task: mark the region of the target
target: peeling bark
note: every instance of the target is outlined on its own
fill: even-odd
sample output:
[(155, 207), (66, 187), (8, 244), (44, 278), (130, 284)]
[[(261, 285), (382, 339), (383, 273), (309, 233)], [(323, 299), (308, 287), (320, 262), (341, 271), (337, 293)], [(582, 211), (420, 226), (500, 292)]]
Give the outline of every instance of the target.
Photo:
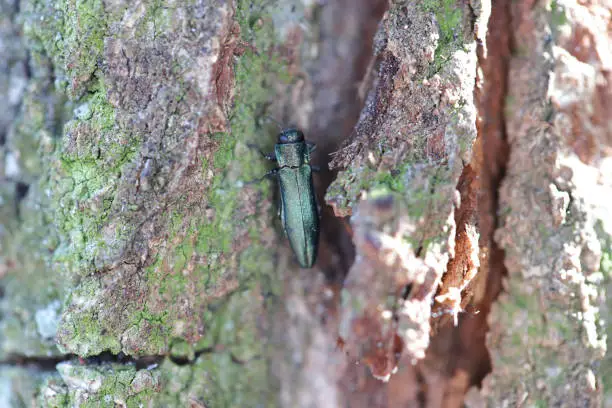
[[(605, 290), (612, 272), (612, 197), (612, 110), (610, 8), (605, 2), (433, 0), (339, 0), (319, 2), (249, 0), (221, 1), (0, 0), (0, 100), (8, 102), (0, 114), (0, 406), (142, 406), (441, 407), (523, 405), (599, 406), (609, 395), (610, 362), (605, 354)], [(299, 126), (318, 147), (313, 162), (324, 169), (314, 178), (322, 225), (319, 257), (314, 269), (299, 269), (278, 223), (275, 186), (259, 179), (269, 169), (257, 150), (267, 151), (276, 142), (277, 124)]]
[[(608, 161), (604, 156), (586, 156), (578, 139), (597, 140), (598, 149), (608, 150), (610, 128), (597, 117), (598, 107), (610, 97), (608, 80), (603, 93), (588, 84), (606, 64), (590, 59), (591, 67), (579, 61), (585, 51), (572, 44), (582, 35), (583, 16), (592, 20), (592, 29), (604, 43), (609, 43), (599, 16), (600, 5), (583, 6), (567, 2), (533, 5), (509, 2), (507, 7), (513, 55), (507, 60), (509, 86), (505, 97), (504, 120), (510, 154), (500, 192), (499, 206), (500, 222), (494, 238), (504, 251), (508, 277), (503, 294), (490, 315), (491, 329), (487, 342), (492, 354), (493, 373), (486, 379), (484, 393), (490, 401), (501, 401), (507, 404), (533, 404), (583, 406), (600, 406), (602, 386), (595, 373), (606, 348), (601, 322), (595, 317), (605, 294), (600, 284), (604, 278), (600, 262), (602, 251), (601, 237), (609, 233), (597, 232), (597, 227), (602, 221), (600, 208), (609, 207), (599, 199), (610, 192)], [(610, 47), (603, 55), (597, 41), (590, 46), (599, 50), (598, 57), (610, 56)], [(590, 127), (591, 132), (580, 131), (580, 126)]]

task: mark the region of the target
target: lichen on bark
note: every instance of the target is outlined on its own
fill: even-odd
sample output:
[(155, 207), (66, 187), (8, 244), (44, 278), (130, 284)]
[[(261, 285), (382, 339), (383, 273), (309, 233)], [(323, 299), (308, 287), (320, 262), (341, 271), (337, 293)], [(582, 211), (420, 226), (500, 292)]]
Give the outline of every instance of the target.
[[(0, 405), (78, 406), (461, 406), (470, 387), (467, 404), (598, 404), (610, 364), (603, 356), (604, 286), (609, 286), (611, 268), (609, 206), (600, 199), (609, 193), (610, 122), (602, 119), (610, 104), (606, 9), (599, 3), (501, 1), (493, 11), (489, 1), (428, 0), (222, 1), (0, 0), (0, 99), (9, 101), (0, 121)], [(313, 178), (322, 216), (320, 250), (316, 266), (307, 272), (298, 267), (276, 221), (275, 188), (259, 179), (269, 168), (257, 150), (270, 151), (278, 131), (274, 122), (299, 126), (318, 147), (312, 162), (323, 169)], [(325, 169), (332, 152), (332, 171)]]
[[(260, 400), (268, 405), (265, 346), (255, 322), (265, 316), (262, 293), (271, 293), (275, 279), (270, 246), (276, 234), (266, 221), (271, 215), (267, 184), (248, 184), (266, 171), (256, 152), (246, 146), (257, 139), (256, 115), (270, 97), (264, 85), (268, 76), (286, 77), (282, 62), (274, 55), (274, 34), (267, 8), (263, 4), (211, 2), (162, 4), (138, 2), (123, 6), (100, 1), (32, 2), (22, 4), (20, 15), (32, 54), (29, 67), (40, 76), (33, 79), (21, 109), (23, 133), (10, 138), (13, 142), (37, 146), (40, 156), (28, 145), (7, 148), (19, 158), (20, 176), (30, 186), (26, 197), (6, 197), (20, 206), (9, 215), (19, 212), (15, 230), (19, 234), (5, 240), (11, 249), (7, 254), (8, 274), (2, 285), (11, 292), (2, 300), (7, 313), (4, 317), (3, 353), (37, 356), (64, 353), (85, 357), (107, 352), (131, 356), (199, 356), (182, 370), (196, 377), (206, 372), (211, 384), (175, 390), (177, 400), (185, 401), (207, 388), (206, 403)], [(128, 404), (151, 401), (154, 394), (165, 393), (166, 380), (135, 393), (121, 378), (149, 372), (121, 366), (82, 367), (73, 361), (59, 366), (60, 376), (43, 387), (43, 393), (57, 393), (57, 404), (109, 405), (116, 399)], [(92, 392), (81, 388), (87, 372), (109, 385)], [(163, 364), (150, 375), (173, 371), (172, 365)], [(250, 41), (257, 50), (244, 52), (241, 40)], [(19, 317), (19, 313), (41, 318), (36, 320)]]
[[(488, 341), (492, 356), (493, 373), (485, 380), (484, 394), (490, 403), (583, 406), (598, 406), (601, 402), (601, 380), (596, 373), (606, 348), (604, 331), (598, 316), (603, 295), (602, 245), (596, 229), (601, 215), (610, 210), (599, 198), (610, 194), (610, 184), (603, 176), (610, 160), (595, 153), (591, 157), (583, 149), (583, 142), (592, 143), (600, 148), (609, 144), (609, 131), (596, 116), (589, 116), (606, 97), (589, 84), (602, 66), (593, 60), (587, 59), (594, 66), (587, 66), (582, 53), (589, 52), (572, 46), (582, 34), (577, 15), (592, 19), (592, 30), (602, 29), (596, 13), (591, 14), (586, 7), (565, 1), (528, 8), (520, 4), (510, 4), (512, 41), (515, 53), (508, 62), (510, 86), (508, 90), (505, 116), (510, 155), (500, 193), (500, 223), (494, 237), (506, 254), (505, 263), (508, 270), (508, 279), (504, 291), (490, 316), (491, 330)], [(567, 133), (582, 126), (590, 132)]]
[(53, 214), (49, 211), (50, 203), (44, 170), (53, 150), (58, 127), (65, 110), (65, 98), (53, 88), (53, 65), (46, 56), (36, 51), (35, 42), (32, 51), (26, 52), (25, 46), (33, 46), (19, 35), (21, 31), (18, 11), (12, 3), (2, 3), (7, 12), (2, 14), (2, 42), (14, 46), (1, 49), (7, 56), (1, 60), (7, 64), (2, 71), (3, 98), (8, 104), (0, 129), (1, 184), (0, 215), (2, 226), (0, 237), (0, 275), (3, 295), (0, 300), (1, 319), (0, 324), (0, 359), (4, 360), (15, 354), (26, 356), (46, 356), (59, 354), (54, 342), (55, 331), (61, 311), (61, 300), (65, 290), (61, 281), (48, 275), (49, 254), (57, 248), (59, 236), (53, 227)]
[[(429, 342), (432, 301), (447, 263), (454, 255), (455, 235), (454, 208), (460, 206), (455, 190), (465, 165), (471, 161), (472, 145), (476, 137), (475, 112), (472, 95), (476, 69), (476, 54), (470, 9), (446, 2), (393, 3), (380, 26), (376, 48), (377, 66), (373, 88), (366, 101), (353, 138), (337, 155), (332, 164), (344, 169), (327, 192), (327, 199), (338, 215), (351, 214), (358, 257), (344, 284), (341, 334), (350, 350), (365, 361), (376, 376), (387, 379), (397, 365), (397, 334), (403, 343), (399, 348), (405, 366), (424, 358)], [(406, 27), (410, 27), (413, 36), (404, 35)], [(372, 289), (371, 282), (375, 279), (380, 288)], [(394, 194), (382, 199), (385, 190)]]

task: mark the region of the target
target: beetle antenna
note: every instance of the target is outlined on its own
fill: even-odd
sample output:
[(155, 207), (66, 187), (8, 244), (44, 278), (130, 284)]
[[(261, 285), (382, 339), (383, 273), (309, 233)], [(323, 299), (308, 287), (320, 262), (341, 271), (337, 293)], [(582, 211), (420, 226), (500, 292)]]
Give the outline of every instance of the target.
[(272, 122), (277, 125), (280, 131), (283, 131), (284, 129), (284, 128), (281, 123), (276, 120), (273, 117), (266, 115), (264, 117)]

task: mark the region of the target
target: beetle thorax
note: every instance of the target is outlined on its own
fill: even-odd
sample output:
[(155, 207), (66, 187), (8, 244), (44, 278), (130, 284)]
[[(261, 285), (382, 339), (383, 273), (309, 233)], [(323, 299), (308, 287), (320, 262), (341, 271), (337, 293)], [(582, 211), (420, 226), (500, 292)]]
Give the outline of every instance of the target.
[(309, 154), (305, 143), (301, 142), (302, 143), (295, 143), (279, 144), (275, 145), (275, 153), (279, 167), (299, 167), (309, 162)]

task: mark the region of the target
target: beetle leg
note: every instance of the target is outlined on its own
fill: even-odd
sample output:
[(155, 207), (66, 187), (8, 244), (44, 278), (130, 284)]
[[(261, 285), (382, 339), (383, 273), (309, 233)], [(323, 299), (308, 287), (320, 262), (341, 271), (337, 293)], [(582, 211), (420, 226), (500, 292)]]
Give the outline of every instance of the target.
[(280, 168), (274, 168), (269, 171), (262, 176), (262, 180), (264, 178), (271, 179), (277, 176), (280, 170)]
[(247, 146), (259, 152), (262, 156), (264, 158), (271, 161), (276, 161), (276, 155), (273, 153), (269, 153), (267, 154), (262, 152), (259, 148), (259, 147), (253, 144), (247, 144)]
[(276, 155), (273, 153), (268, 153), (266, 154), (262, 152), (260, 152), (264, 158), (270, 161), (277, 161)]
[(310, 154), (316, 150), (316, 144), (312, 142), (308, 142), (307, 140), (306, 145), (308, 146), (308, 150)]
[(264, 179), (268, 179), (269, 180), (277, 176), (280, 169), (278, 168), (274, 168), (266, 173), (261, 177), (251, 181), (245, 183), (245, 185), (248, 185), (258, 183), (264, 180)]
[(275, 119), (272, 117), (268, 115), (265, 115), (264, 118), (272, 122), (278, 127), (280, 132), (282, 132), (284, 128), (281, 123), (280, 123)]

